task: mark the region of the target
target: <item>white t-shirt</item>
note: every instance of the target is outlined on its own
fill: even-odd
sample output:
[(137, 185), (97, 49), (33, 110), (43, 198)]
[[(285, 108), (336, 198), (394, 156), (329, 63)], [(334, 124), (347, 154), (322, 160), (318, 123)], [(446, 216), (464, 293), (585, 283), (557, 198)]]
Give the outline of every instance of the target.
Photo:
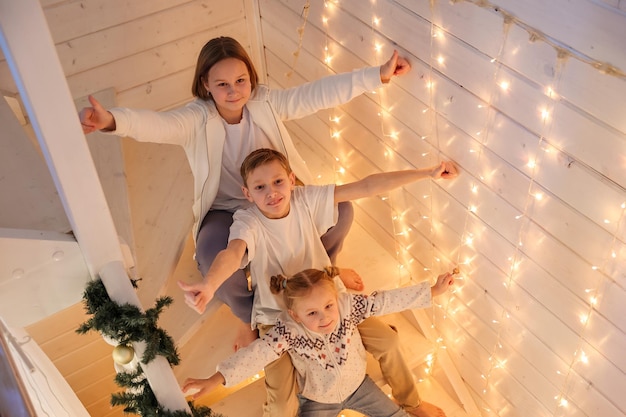
[(248, 110), (244, 107), (241, 121), (236, 124), (228, 124), (223, 120), (225, 132), (225, 140), (223, 149), (219, 188), (211, 209), (220, 210), (234, 211), (240, 208), (245, 208), (253, 205), (244, 197), (241, 187), (243, 183), (240, 172), (240, 168), (243, 161), (252, 151), (262, 148), (274, 148), (264, 132), (251, 120)]
[[(230, 229), (229, 241), (237, 238), (246, 242), (248, 255), (244, 257), (241, 268), (250, 263), (250, 270), (254, 292), (254, 300), (251, 323), (253, 329), (258, 324), (274, 325), (279, 313), (286, 308), (281, 294), (271, 294), (269, 282), (272, 275), (281, 274), (288, 277), (305, 269), (312, 268), (320, 269), (332, 265), (320, 238), (337, 222), (337, 207), (334, 203), (334, 194), (335, 184), (321, 186), (310, 185), (296, 187), (292, 193), (289, 215), (280, 219), (270, 219), (264, 216), (256, 206), (236, 211), (233, 217), (234, 221)], [(336, 282), (340, 290), (346, 289), (337, 277)]]

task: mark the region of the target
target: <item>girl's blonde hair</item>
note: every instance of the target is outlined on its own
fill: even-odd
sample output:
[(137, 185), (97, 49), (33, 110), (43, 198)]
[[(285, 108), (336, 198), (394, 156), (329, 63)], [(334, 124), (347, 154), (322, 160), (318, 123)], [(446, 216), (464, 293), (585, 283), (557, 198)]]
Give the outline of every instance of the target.
[(335, 292), (336, 289), (334, 281), (334, 277), (339, 275), (339, 268), (331, 266), (322, 270), (314, 269), (306, 269), (288, 278), (282, 275), (272, 276), (270, 282), (270, 288), (273, 294), (279, 294), (282, 290), (286, 307), (292, 311), (294, 303), (297, 299), (304, 297), (309, 294), (312, 288), (317, 285), (329, 285)]
[(222, 60), (228, 58), (235, 58), (245, 63), (249, 74), (251, 86), (251, 90), (254, 91), (258, 83), (258, 75), (253, 64), (251, 59), (241, 44), (233, 38), (221, 36), (210, 40), (204, 45), (199, 54), (192, 84), (192, 95), (206, 101), (212, 99), (205, 87), (207, 80), (209, 70), (216, 64)]

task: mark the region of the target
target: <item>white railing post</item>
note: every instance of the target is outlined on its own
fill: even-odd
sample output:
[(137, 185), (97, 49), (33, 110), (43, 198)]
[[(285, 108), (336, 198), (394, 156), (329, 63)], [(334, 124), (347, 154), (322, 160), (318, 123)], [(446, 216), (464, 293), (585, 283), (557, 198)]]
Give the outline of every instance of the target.
[[(128, 302), (142, 308), (123, 266), (123, 258), (116, 230), (84, 136), (81, 129), (74, 104), (39, 0), (0, 0), (0, 44), (36, 134), (46, 161), (92, 277), (102, 273), (105, 286), (112, 300), (121, 303)], [(165, 408), (173, 411), (190, 410), (166, 359), (161, 358), (142, 366), (159, 403)]]

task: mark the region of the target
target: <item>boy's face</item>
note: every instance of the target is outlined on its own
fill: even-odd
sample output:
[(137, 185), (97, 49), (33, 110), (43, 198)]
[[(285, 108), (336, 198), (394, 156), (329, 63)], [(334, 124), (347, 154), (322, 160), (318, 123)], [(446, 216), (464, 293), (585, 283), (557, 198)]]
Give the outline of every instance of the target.
[(288, 174), (278, 161), (275, 160), (260, 166), (250, 172), (247, 179), (247, 186), (242, 187), (244, 195), (249, 201), (254, 203), (267, 218), (274, 219), (283, 218), (289, 214), (291, 193), (295, 185), (295, 176), (293, 172)]
[(329, 285), (316, 285), (311, 288), (311, 292), (305, 296), (298, 299), (294, 302), (293, 309), (288, 312), (296, 322), (300, 323), (310, 330), (322, 334), (329, 334), (334, 331), (339, 321), (339, 312), (337, 302), (337, 294), (333, 287)]

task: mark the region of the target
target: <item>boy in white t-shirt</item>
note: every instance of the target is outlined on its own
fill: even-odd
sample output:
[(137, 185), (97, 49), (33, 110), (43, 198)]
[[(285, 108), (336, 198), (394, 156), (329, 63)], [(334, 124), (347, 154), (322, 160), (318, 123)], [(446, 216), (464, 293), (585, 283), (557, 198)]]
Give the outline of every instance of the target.
[[(252, 326), (264, 334), (273, 326), (278, 316), (285, 308), (283, 298), (271, 293), (269, 282), (271, 275), (291, 276), (304, 269), (313, 268), (321, 269), (331, 264), (320, 238), (337, 221), (337, 203), (376, 195), (425, 178), (450, 179), (457, 176), (456, 166), (448, 161), (427, 169), (389, 172), (371, 175), (361, 180), (344, 185), (296, 186), (296, 179), (284, 154), (270, 149), (260, 149), (251, 153), (243, 162), (241, 172), (244, 183), (242, 189), (245, 196), (255, 206), (239, 210), (234, 215), (227, 248), (218, 254), (203, 281), (197, 284), (179, 284), (185, 292), (186, 303), (201, 313), (221, 283), (235, 271), (249, 264), (254, 293)], [(372, 316), (358, 326), (365, 347), (380, 363), (382, 372), (392, 389), (393, 396), (410, 413), (421, 417), (444, 416), (443, 411), (435, 406), (420, 400), (411, 374), (402, 357), (395, 332)], [(268, 404), (272, 404), (272, 396), (289, 396), (291, 410), (283, 410), (282, 416), (296, 416), (298, 407), (295, 371), (287, 354), (265, 367)], [(346, 290), (340, 280), (336, 279), (338, 290)]]

